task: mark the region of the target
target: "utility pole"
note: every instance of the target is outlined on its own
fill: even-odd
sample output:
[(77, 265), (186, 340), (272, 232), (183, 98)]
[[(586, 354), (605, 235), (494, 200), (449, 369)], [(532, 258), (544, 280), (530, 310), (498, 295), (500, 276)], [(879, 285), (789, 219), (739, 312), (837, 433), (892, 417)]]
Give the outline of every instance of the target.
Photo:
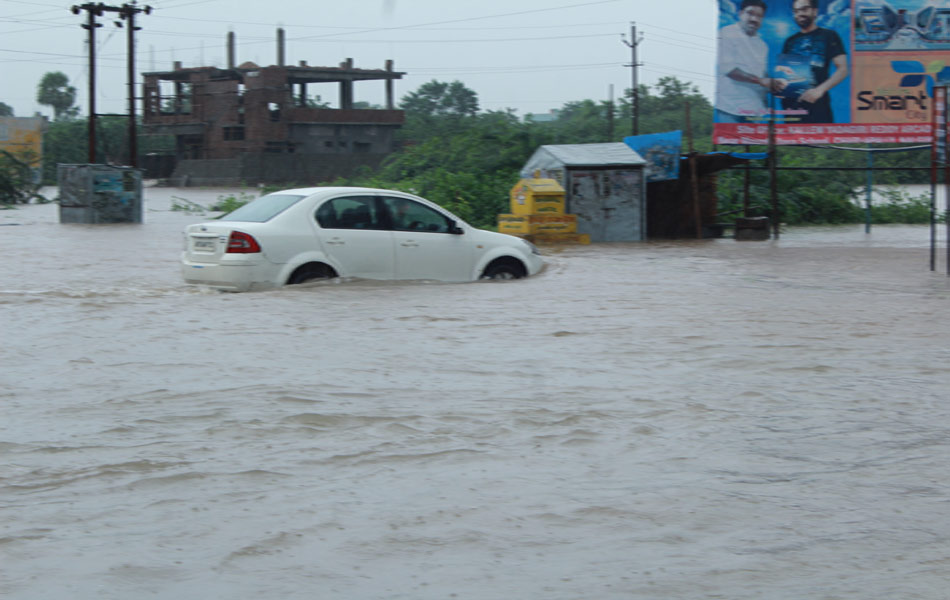
[(638, 66), (642, 66), (638, 61), (637, 48), (642, 39), (637, 37), (637, 34), (635, 22), (631, 22), (631, 41), (623, 40), (626, 45), (631, 48), (631, 64), (629, 65), (632, 69), (632, 90), (631, 105), (632, 127), (632, 135), (636, 136), (639, 135), (639, 105), (638, 82)]
[(607, 136), (608, 141), (614, 141), (614, 87), (612, 83), (609, 87), (609, 101), (607, 109), (608, 137)]
[(147, 5), (141, 9), (136, 4), (136, 0), (132, 0), (131, 4), (123, 4), (119, 10), (120, 18), (127, 21), (127, 60), (128, 82), (128, 130), (129, 166), (137, 168), (137, 160), (138, 156), (136, 122), (135, 95), (135, 54), (134, 33), (142, 28), (135, 26), (135, 15), (143, 12), (147, 15), (151, 13), (152, 8)]
[(89, 2), (82, 5), (73, 5), (70, 11), (77, 16), (84, 9), (88, 14), (87, 23), (80, 26), (88, 30), (88, 47), (89, 65), (88, 89), (89, 101), (88, 136), (88, 162), (91, 164), (95, 163), (96, 133), (95, 77), (95, 30), (103, 25), (96, 23), (95, 17), (103, 14), (103, 4)]
[(87, 23), (81, 26), (89, 32), (88, 42), (89, 48), (89, 82), (88, 86), (89, 100), (88, 139), (88, 161), (91, 165), (96, 162), (96, 120), (97, 116), (95, 100), (96, 96), (95, 61), (95, 30), (103, 25), (96, 22), (96, 17), (102, 17), (105, 11), (118, 12), (121, 19), (128, 21), (128, 102), (130, 166), (137, 166), (137, 146), (135, 116), (135, 98), (134, 31), (141, 29), (134, 24), (135, 15), (142, 12), (150, 14), (151, 6), (140, 7), (136, 6), (136, 0), (132, 0), (132, 4), (124, 4), (120, 7), (108, 6), (101, 2), (95, 3), (91, 2), (72, 6), (71, 12), (77, 15), (86, 10), (88, 18)]

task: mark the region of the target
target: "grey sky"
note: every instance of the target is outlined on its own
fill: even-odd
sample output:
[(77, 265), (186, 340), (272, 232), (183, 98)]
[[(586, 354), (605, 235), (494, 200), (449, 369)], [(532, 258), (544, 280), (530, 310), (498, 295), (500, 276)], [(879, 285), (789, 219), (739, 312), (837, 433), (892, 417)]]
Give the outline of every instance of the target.
[[(331, 3), (308, 0), (273, 0), (264, 3), (245, 0), (139, 0), (139, 6), (150, 5), (154, 12), (138, 17), (137, 71), (170, 70), (175, 60), (187, 67), (226, 65), (226, 33), (235, 32), (238, 63), (250, 60), (262, 66), (276, 63), (276, 28), (285, 28), (287, 65), (306, 60), (310, 65), (333, 66), (350, 57), (358, 68), (382, 68), (388, 58), (407, 75), (396, 84), (397, 99), (429, 80), (460, 81), (477, 92), (482, 110), (516, 109), (518, 113), (545, 112), (572, 100), (607, 99), (613, 84), (615, 97), (631, 86), (630, 50), (621, 36), (629, 40), (631, 21), (643, 37), (640, 47), (640, 83), (651, 84), (666, 74), (695, 83), (709, 98), (713, 95), (717, 12), (717, 0), (482, 0), (477, 3), (452, 3), (434, 0), (357, 0)], [(0, 100), (14, 107), (17, 116), (31, 116), (36, 110), (49, 115), (52, 111), (35, 103), (36, 87), (44, 72), (63, 71), (79, 91), (78, 103), (84, 115), (88, 104), (85, 14), (72, 15), (69, 4), (46, 0), (0, 0)], [(97, 113), (121, 113), (126, 111), (126, 32), (113, 25), (115, 13), (106, 13), (97, 32)], [(356, 100), (382, 103), (383, 82), (365, 82), (355, 85)], [(308, 91), (336, 103), (335, 87), (312, 86)]]

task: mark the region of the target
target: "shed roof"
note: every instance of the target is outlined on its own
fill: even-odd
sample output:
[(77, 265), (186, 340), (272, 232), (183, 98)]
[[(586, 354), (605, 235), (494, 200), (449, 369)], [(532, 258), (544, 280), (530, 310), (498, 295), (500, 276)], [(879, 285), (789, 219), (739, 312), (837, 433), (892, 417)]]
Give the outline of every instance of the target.
[(622, 142), (606, 143), (550, 145), (541, 146), (539, 150), (545, 151), (562, 163), (567, 166), (645, 165), (646, 161), (638, 153)]

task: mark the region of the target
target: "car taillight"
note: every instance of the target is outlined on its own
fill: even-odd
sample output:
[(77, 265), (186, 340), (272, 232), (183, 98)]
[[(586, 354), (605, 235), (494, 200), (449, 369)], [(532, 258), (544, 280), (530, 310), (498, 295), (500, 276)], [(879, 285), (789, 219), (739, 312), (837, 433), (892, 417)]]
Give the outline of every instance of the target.
[(226, 253), (256, 253), (261, 252), (261, 247), (252, 235), (238, 231), (232, 231), (229, 238)]

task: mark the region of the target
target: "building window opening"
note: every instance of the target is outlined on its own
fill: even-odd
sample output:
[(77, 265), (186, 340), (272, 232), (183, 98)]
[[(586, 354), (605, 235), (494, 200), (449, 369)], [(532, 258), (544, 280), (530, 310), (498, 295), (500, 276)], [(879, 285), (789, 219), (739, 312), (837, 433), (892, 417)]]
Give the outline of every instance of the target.
[(191, 114), (193, 107), (193, 98), (194, 86), (189, 82), (167, 81), (159, 81), (159, 99), (160, 113), (165, 115), (184, 114)]
[(223, 139), (227, 141), (239, 141), (245, 139), (245, 128), (242, 126), (229, 126), (223, 128)]

